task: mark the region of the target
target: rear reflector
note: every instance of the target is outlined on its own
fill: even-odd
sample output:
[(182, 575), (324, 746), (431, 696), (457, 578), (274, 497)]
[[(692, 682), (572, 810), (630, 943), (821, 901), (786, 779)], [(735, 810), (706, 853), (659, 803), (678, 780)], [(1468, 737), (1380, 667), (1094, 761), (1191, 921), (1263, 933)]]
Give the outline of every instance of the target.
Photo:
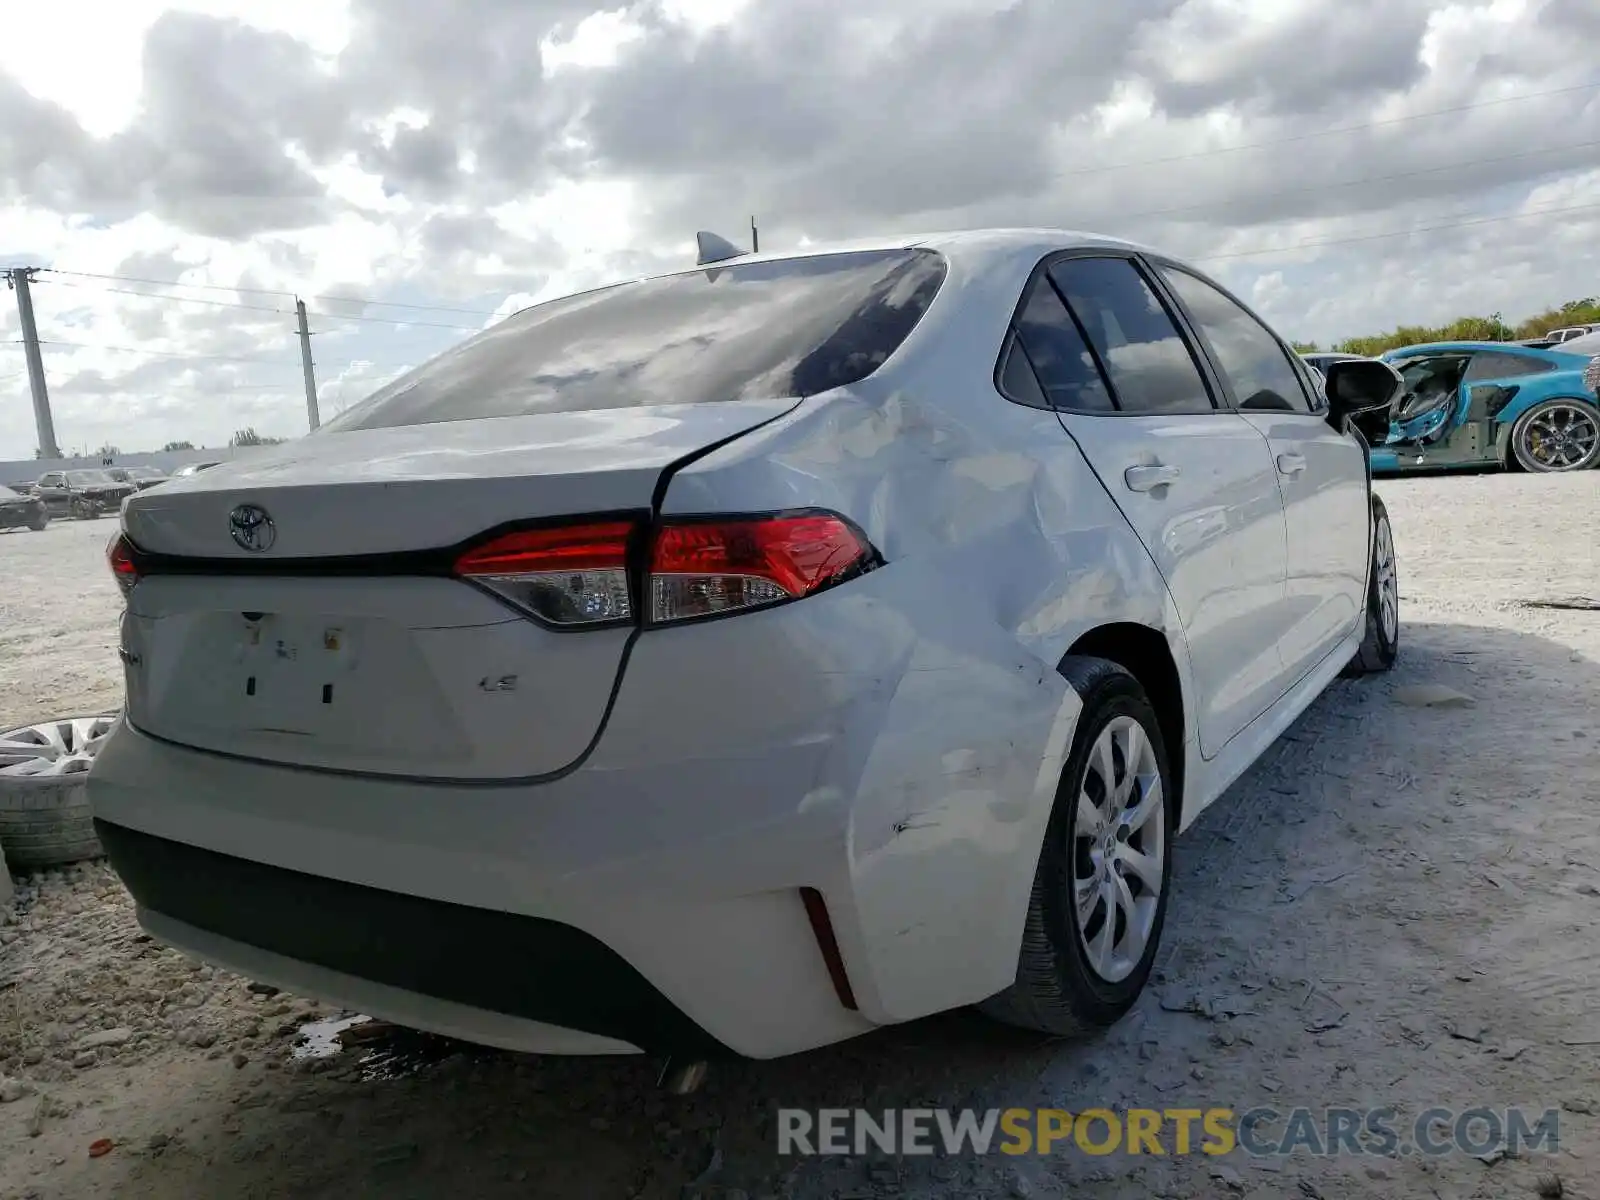
[(551, 624), (562, 627), (580, 627), (629, 621), (634, 617), (627, 576), (627, 547), (634, 527), (625, 521), (525, 530), (499, 536), (466, 552), (455, 564), (455, 573), (493, 592), (514, 605)]
[(140, 575), (133, 557), (133, 548), (125, 535), (117, 534), (107, 546), (107, 557), (110, 568), (124, 596), (128, 595), (139, 581)]
[(875, 560), (874, 550), (850, 524), (832, 513), (807, 511), (732, 519), (675, 519), (660, 526), (648, 556), (648, 577), (636, 594), (629, 586), (629, 545), (636, 527), (627, 521), (522, 530), (496, 536), (465, 552), (455, 563), (455, 573), (554, 627), (581, 628), (635, 621), (634, 594), (644, 598), (648, 622), (660, 625), (757, 609), (812, 594), (861, 570)]
[(855, 1012), (858, 1007), (824, 898), (818, 890), (809, 887), (800, 889), (803, 905), (838, 999), (844, 1008)]

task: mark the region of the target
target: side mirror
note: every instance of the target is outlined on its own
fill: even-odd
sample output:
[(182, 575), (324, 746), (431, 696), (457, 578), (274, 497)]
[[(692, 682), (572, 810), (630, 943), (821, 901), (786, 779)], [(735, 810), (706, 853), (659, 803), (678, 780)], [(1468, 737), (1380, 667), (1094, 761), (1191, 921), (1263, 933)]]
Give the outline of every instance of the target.
[(1398, 371), (1387, 363), (1376, 359), (1336, 361), (1329, 365), (1325, 373), (1325, 392), (1328, 400), (1327, 421), (1342, 433), (1353, 426), (1370, 446), (1380, 445), (1387, 439), (1397, 404), (1404, 394), (1404, 382)]

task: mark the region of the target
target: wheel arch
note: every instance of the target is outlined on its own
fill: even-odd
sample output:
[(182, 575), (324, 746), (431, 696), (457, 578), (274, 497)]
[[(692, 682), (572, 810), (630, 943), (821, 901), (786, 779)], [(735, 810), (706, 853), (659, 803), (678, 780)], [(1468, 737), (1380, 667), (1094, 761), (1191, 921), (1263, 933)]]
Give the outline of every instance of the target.
[(1129, 622), (1115, 622), (1098, 626), (1082, 634), (1068, 650), (1066, 656), (1092, 656), (1114, 662), (1133, 675), (1143, 688), (1158, 718), (1174, 783), (1169, 797), (1173, 829), (1181, 828), (1186, 777), (1187, 713), (1181, 672), (1165, 634), (1153, 627)]

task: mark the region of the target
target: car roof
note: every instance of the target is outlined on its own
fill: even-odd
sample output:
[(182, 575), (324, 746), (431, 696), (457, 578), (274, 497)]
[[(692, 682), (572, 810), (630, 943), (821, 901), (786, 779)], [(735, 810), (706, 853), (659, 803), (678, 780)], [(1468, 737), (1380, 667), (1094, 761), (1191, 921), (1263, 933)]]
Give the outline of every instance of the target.
[(1422, 343), (1396, 348), (1385, 353), (1385, 357), (1397, 355), (1436, 352), (1468, 352), (1491, 351), (1539, 357), (1546, 357), (1548, 351), (1514, 342), (1480, 341), (1445, 341), (1430, 343)]
[(656, 278), (753, 263), (783, 261), (831, 254), (924, 248), (935, 250), (954, 259), (979, 260), (1011, 257), (1022, 252), (1035, 252), (1040, 256), (1061, 249), (1097, 248), (1156, 254), (1160, 252), (1152, 247), (1100, 234), (1078, 230), (1040, 227), (988, 228), (893, 235), (817, 243), (778, 252), (750, 254), (664, 273)]

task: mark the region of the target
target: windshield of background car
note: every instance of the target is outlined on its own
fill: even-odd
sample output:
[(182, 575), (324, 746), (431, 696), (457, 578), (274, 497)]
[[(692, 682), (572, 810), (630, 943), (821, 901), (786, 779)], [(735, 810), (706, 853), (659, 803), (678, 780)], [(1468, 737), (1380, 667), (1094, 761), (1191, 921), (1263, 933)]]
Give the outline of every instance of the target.
[(67, 482), (74, 486), (80, 487), (112, 485), (117, 482), (105, 471), (68, 471), (66, 475)]
[(734, 263), (609, 287), (543, 304), (514, 315), (393, 382), (322, 426), (322, 433), (493, 417), (807, 396), (859, 382), (874, 372), (906, 339), (931, 304), (948, 271), (944, 258), (932, 250), (902, 249), (841, 253), (742, 264)]

